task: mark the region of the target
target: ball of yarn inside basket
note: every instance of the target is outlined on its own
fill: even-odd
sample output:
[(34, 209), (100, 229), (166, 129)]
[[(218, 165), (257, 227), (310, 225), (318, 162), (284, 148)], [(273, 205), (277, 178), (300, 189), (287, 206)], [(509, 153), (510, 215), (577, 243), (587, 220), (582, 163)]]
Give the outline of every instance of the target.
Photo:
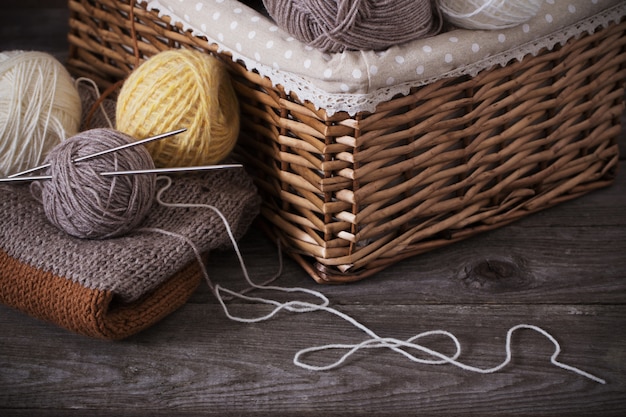
[(34, 51), (9, 51), (0, 53), (0, 176), (5, 176), (40, 164), (50, 150), (61, 141), (77, 133), (80, 124), (82, 107), (78, 92), (69, 73), (55, 57), (47, 53)]
[(149, 143), (147, 147), (157, 167), (169, 167), (207, 165), (219, 162), (227, 157), (236, 143), (239, 132), (239, 103), (226, 68), (213, 56), (194, 50), (167, 50), (154, 55), (133, 71), (124, 83), (118, 97), (116, 112), (116, 128), (136, 138), (142, 138), (186, 127), (186, 132), (167, 139)]
[(155, 197), (156, 174), (148, 174), (101, 176), (101, 172), (154, 168), (152, 158), (144, 146), (140, 145), (128, 148), (79, 162), (71, 162), (76, 158), (120, 146), (134, 141), (129, 136), (112, 129), (92, 129), (78, 134), (62, 142), (52, 149), (45, 161), (51, 165), (48, 170), (53, 179), (36, 182), (31, 185), (32, 194), (42, 202), (45, 214), (50, 222), (70, 235), (81, 238), (103, 239), (122, 235), (135, 228), (142, 222), (152, 205)]
[(527, 21), (536, 15), (544, 0), (437, 0), (438, 6), (446, 20), (459, 27), (467, 29), (501, 29), (515, 26)]
[(394, 45), (432, 35), (438, 30), (433, 14), (430, 0), (263, 0), (268, 13), (278, 26), (299, 40), (320, 50), (333, 53), (348, 50), (382, 50)]

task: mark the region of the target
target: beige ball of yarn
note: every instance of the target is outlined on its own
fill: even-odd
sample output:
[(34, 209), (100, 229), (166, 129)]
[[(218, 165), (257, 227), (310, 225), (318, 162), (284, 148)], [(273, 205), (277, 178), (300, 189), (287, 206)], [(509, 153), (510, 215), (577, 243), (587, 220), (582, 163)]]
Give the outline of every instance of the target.
[(467, 29), (501, 29), (515, 26), (527, 21), (536, 15), (544, 0), (437, 0), (437, 4), (445, 19), (456, 26)]
[(332, 53), (348, 50), (383, 50), (395, 45), (435, 34), (440, 29), (439, 20), (434, 18), (433, 10), (430, 0), (263, 0), (267, 12), (277, 25), (297, 39), (319, 50)]
[(80, 125), (82, 108), (79, 94), (71, 76), (61, 63), (53, 56), (45, 52), (31, 51), (7, 51), (0, 53), (0, 176), (6, 176), (41, 164), (51, 149), (63, 140), (76, 134)]
[(118, 96), (116, 108), (116, 128), (136, 139), (140, 139), (183, 128), (188, 130), (173, 137), (149, 143), (146, 147), (152, 156), (157, 167), (183, 167), (215, 164), (225, 159), (233, 149), (238, 139), (240, 122), (239, 103), (226, 67), (215, 57), (201, 51), (180, 49), (163, 51), (151, 57), (133, 71), (125, 81)]

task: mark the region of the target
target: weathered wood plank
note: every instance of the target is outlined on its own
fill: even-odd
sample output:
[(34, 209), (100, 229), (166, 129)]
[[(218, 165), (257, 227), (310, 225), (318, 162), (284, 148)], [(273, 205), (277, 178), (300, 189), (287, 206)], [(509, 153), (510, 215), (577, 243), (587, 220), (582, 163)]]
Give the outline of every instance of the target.
[[(291, 364), (298, 349), (331, 342), (351, 343), (363, 340), (363, 334), (332, 315), (321, 312), (302, 314), (282, 313), (271, 320), (256, 324), (239, 324), (228, 320), (204, 285), (183, 308), (150, 329), (122, 342), (105, 342), (78, 336), (0, 305), (0, 416), (68, 415), (113, 416), (301, 415), (543, 415), (626, 415), (626, 256), (626, 167), (622, 161), (617, 181), (613, 186), (531, 216), (506, 227), (400, 263), (365, 281), (343, 286), (316, 285), (293, 261), (286, 259), (279, 285), (301, 286), (325, 292), (333, 306), (357, 319), (382, 336), (405, 338), (426, 330), (443, 329), (457, 334), (464, 349), (461, 359), (474, 366), (492, 367), (504, 358), (504, 336), (508, 328), (519, 323), (536, 324), (553, 333), (562, 346), (562, 361), (607, 379), (608, 385), (601, 385), (549, 364), (552, 347), (548, 340), (528, 330), (513, 336), (514, 363), (494, 375), (478, 375), (447, 365), (416, 365), (394, 352), (372, 349), (355, 354), (340, 368), (325, 372), (306, 371)], [(49, 51), (61, 59), (67, 54), (67, 10), (58, 2), (21, 1), (2, 4), (1, 49), (35, 49)], [(276, 249), (260, 231), (252, 230), (240, 243), (252, 276), (259, 282), (276, 271)], [(240, 268), (231, 250), (210, 255), (209, 269), (212, 279), (228, 287), (242, 288)], [(236, 302), (232, 305), (248, 315), (261, 315), (261, 307)], [(428, 339), (428, 346), (451, 352), (450, 342)], [(620, 137), (621, 160), (626, 153), (626, 128)], [(327, 353), (323, 359), (333, 361), (339, 352)]]
[[(259, 325), (240, 325), (226, 320), (207, 291), (199, 291), (188, 305), (162, 323), (126, 342), (112, 343), (89, 340), (26, 317), (2, 306), (0, 321), (2, 332), (0, 403), (9, 410), (31, 415), (41, 410), (54, 414), (66, 408), (100, 408), (101, 415), (123, 409), (125, 415), (216, 412), (214, 414), (279, 411), (330, 415), (334, 411), (406, 414), (418, 410), (432, 414), (478, 414), (495, 410), (501, 413), (567, 414), (568, 410), (612, 414), (623, 410), (624, 405), (615, 386), (601, 393), (585, 382), (590, 394), (562, 390), (563, 374), (551, 385), (543, 380), (563, 372), (524, 352), (523, 345), (534, 351), (546, 344), (545, 359), (551, 346), (532, 334), (514, 350), (531, 363), (527, 376), (517, 376), (517, 363), (498, 375), (478, 376), (451, 368), (415, 366), (393, 353), (361, 353), (340, 370), (313, 375), (290, 365), (293, 354), (300, 348), (344, 338), (346, 342), (361, 335), (323, 313), (294, 318), (286, 315)], [(623, 303), (624, 268), (623, 259), (624, 228), (616, 213), (611, 221), (591, 215), (579, 219), (585, 226), (550, 220), (550, 210), (510, 226), (436, 252), (408, 260), (374, 278), (350, 286), (321, 286), (314, 283), (294, 264), (287, 259), (285, 275), (277, 282), (282, 285), (299, 285), (323, 291), (338, 306), (387, 336), (409, 337), (415, 332), (437, 328), (454, 331), (464, 343), (469, 343), (468, 360), (474, 365), (489, 366), (502, 357), (502, 338), (508, 326), (521, 322), (537, 323), (554, 332), (576, 364), (590, 371), (598, 368), (606, 378), (619, 381), (624, 365), (625, 306), (584, 305), (591, 303)], [(466, 263), (496, 258), (494, 254), (511, 257), (510, 252), (524, 254), (534, 266), (532, 280), (536, 283), (537, 270), (545, 268), (542, 284), (523, 289), (524, 279), (508, 287), (466, 285), (454, 272)], [(253, 230), (241, 243), (252, 275), (265, 278), (275, 272), (274, 249), (264, 236)], [(241, 286), (237, 260), (227, 251), (214, 255), (209, 269), (214, 279), (229, 287)], [(551, 211), (565, 211), (573, 204), (606, 210), (617, 197), (601, 198), (602, 190), (594, 196), (567, 203)], [(608, 235), (617, 240), (598, 249), (597, 244)], [(507, 302), (515, 305), (478, 305), (484, 302)], [(606, 248), (615, 250), (608, 263)], [(568, 305), (543, 305), (560, 300)], [(251, 314), (259, 314), (256, 308), (246, 307)]]
[[(608, 379), (608, 385), (601, 385), (548, 363), (554, 346), (533, 331), (523, 331), (513, 336), (514, 363), (496, 374), (478, 375), (446, 365), (415, 365), (399, 354), (384, 350), (369, 350), (355, 354), (341, 367), (327, 372), (311, 372), (292, 365), (292, 356), (301, 348), (333, 342), (360, 342), (364, 335), (333, 316), (322, 312), (301, 314), (284, 313), (266, 322), (251, 325), (230, 322), (216, 306), (189, 304), (155, 327), (126, 341), (114, 343), (85, 339), (19, 316), (17, 312), (3, 310), (0, 321), (4, 333), (0, 353), (0, 402), (5, 410), (48, 411), (124, 410), (124, 415), (181, 414), (187, 412), (209, 415), (229, 413), (284, 413), (338, 415), (366, 413), (405, 415), (419, 412), (434, 415), (473, 415), (522, 413), (526, 415), (613, 414), (625, 411), (626, 334), (622, 330), (626, 320), (625, 306), (465, 306), (461, 305), (341, 306), (341, 310), (386, 336), (406, 339), (419, 332), (436, 329), (447, 329), (458, 336), (464, 349), (460, 359), (474, 366), (490, 368), (504, 359), (504, 337), (508, 328), (519, 323), (536, 324), (553, 333), (562, 345), (562, 361)], [(453, 354), (452, 343), (435, 339), (423, 344)], [(261, 315), (259, 306), (241, 306), (242, 315)], [(333, 361), (339, 353), (326, 353), (323, 361)]]
[[(364, 281), (342, 286), (315, 286), (308, 283), (310, 279), (287, 259), (284, 274), (276, 284), (291, 286), (305, 286), (318, 289), (342, 303), (408, 304), (419, 303), (521, 303), (535, 304), (554, 303), (624, 303), (626, 299), (626, 251), (626, 231), (608, 227), (595, 229), (559, 228), (541, 230), (516, 226), (503, 229), (450, 247), (401, 262)], [(211, 277), (232, 277), (215, 280), (226, 286), (240, 288), (241, 279), (235, 258), (221, 252), (209, 266)], [(244, 255), (247, 259), (250, 272), (258, 283), (276, 269), (277, 261), (263, 261), (261, 257), (274, 254), (268, 243), (251, 252), (249, 245), (244, 247)]]

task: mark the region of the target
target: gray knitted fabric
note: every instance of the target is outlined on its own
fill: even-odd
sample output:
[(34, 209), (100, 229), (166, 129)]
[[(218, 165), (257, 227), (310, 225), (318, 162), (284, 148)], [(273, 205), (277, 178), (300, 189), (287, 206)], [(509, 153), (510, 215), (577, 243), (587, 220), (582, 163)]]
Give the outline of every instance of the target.
[[(185, 266), (195, 259), (192, 249), (180, 239), (159, 233), (135, 231), (121, 237), (102, 240), (93, 240), (73, 238), (49, 223), (40, 204), (31, 196), (28, 185), (0, 185), (0, 249), (21, 262), (72, 280), (87, 288), (110, 291), (122, 302), (132, 302), (147, 294)], [(255, 186), (243, 169), (231, 169), (172, 177), (174, 184), (161, 196), (165, 202), (178, 203), (199, 203), (213, 205), (225, 215), (237, 239), (241, 238), (259, 212), (260, 202)], [(167, 208), (155, 203), (141, 227), (161, 229), (185, 236), (195, 243), (202, 252), (230, 246), (230, 240), (222, 221), (214, 211), (207, 208)], [(162, 180), (157, 182), (157, 190), (165, 184)]]

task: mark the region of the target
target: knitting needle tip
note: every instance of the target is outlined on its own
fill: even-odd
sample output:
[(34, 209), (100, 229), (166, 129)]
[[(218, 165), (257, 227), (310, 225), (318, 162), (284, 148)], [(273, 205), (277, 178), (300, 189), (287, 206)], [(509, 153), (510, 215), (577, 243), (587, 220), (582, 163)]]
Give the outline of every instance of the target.
[[(83, 156), (75, 159), (71, 162), (78, 162), (83, 161), (114, 152), (131, 147), (132, 147), (173, 136), (188, 130), (186, 128), (182, 128), (176, 130), (160, 134), (140, 140), (131, 142), (123, 145), (88, 155)], [(6, 179), (19, 177), (29, 173), (50, 167), (49, 163), (42, 165), (9, 175)]]
[(19, 177), (14, 177), (0, 178), (0, 183), (9, 182), (24, 182), (41, 180), (45, 180), (52, 179), (52, 177), (50, 176), (21, 176)]
[(72, 161), (74, 162), (80, 162), (110, 153), (118, 151), (124, 149), (140, 145), (159, 140), (181, 133), (187, 130), (186, 128), (183, 128), (164, 133), (150, 137), (140, 140), (131, 142), (120, 146), (108, 149), (95, 153), (77, 158)]

